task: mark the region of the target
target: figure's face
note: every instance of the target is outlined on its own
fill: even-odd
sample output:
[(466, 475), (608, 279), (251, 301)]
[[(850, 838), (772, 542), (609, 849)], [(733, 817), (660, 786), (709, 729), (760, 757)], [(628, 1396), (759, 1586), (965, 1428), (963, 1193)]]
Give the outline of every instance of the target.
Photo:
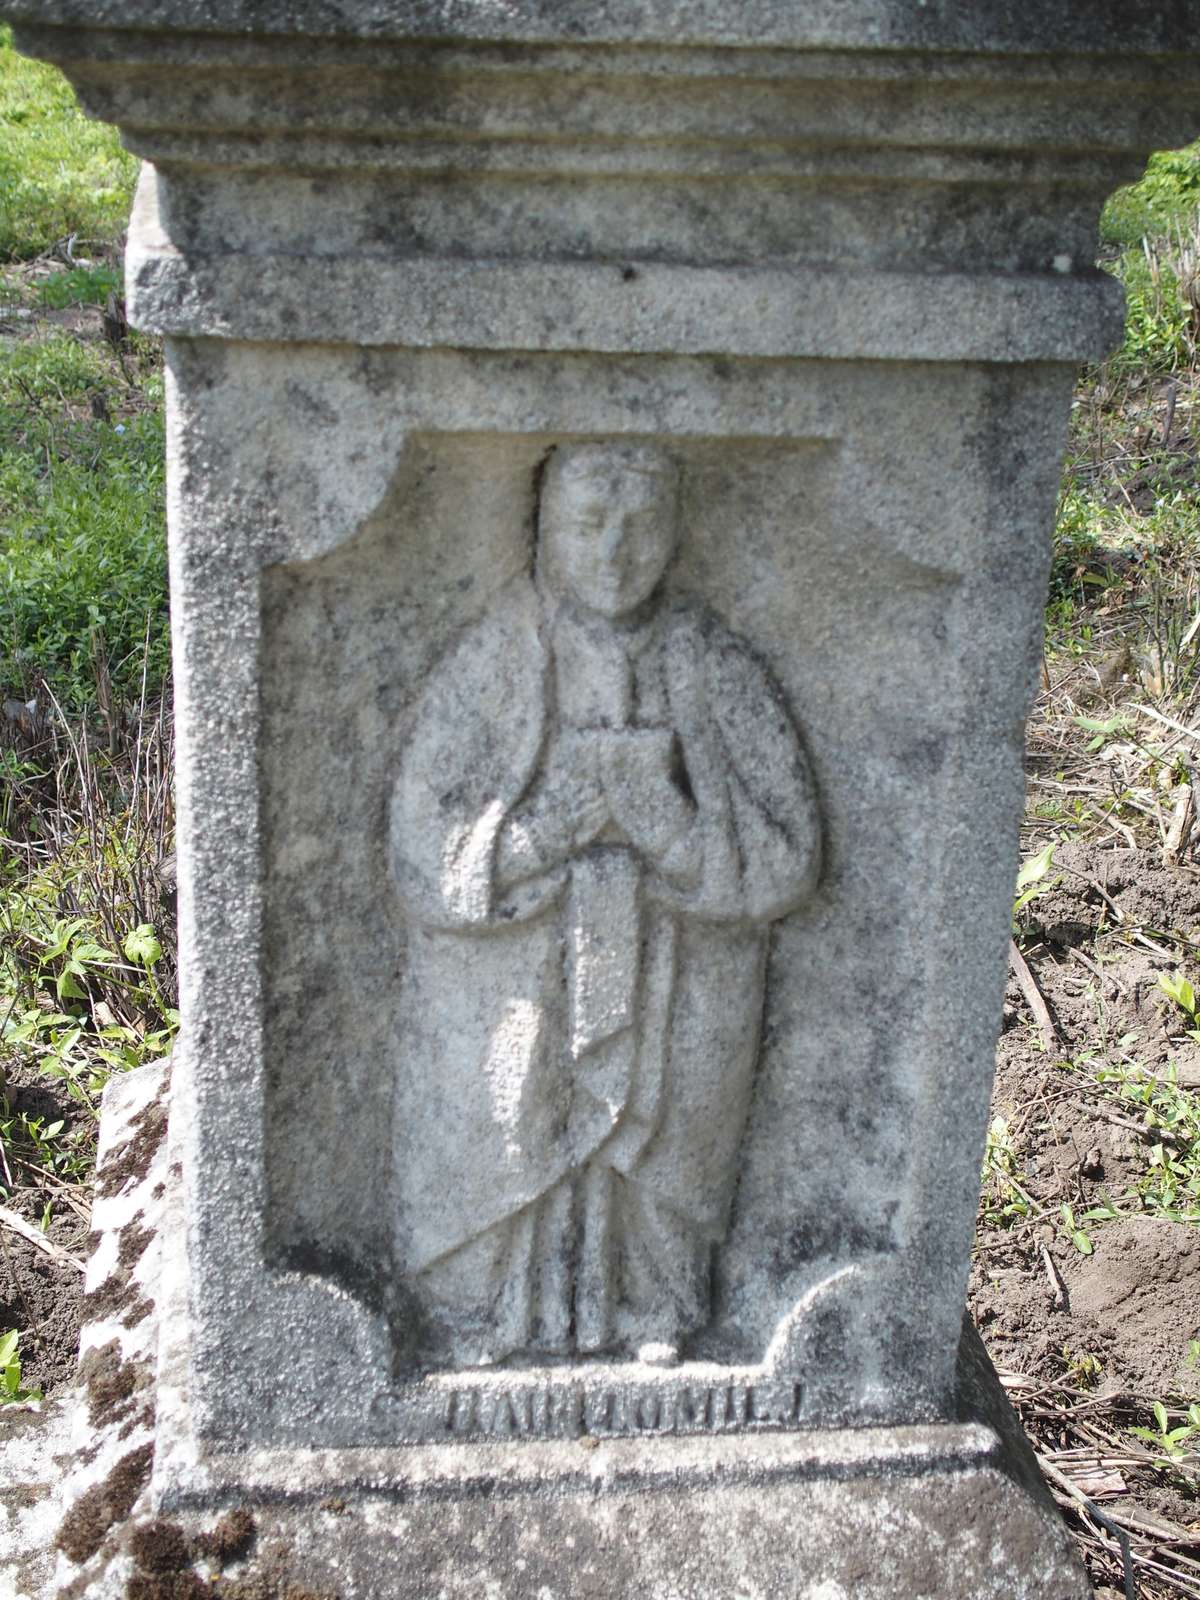
[(548, 484), (542, 511), (542, 537), (550, 543), (559, 574), (574, 598), (587, 608), (615, 620), (632, 611), (653, 593), (671, 558), (676, 540), (676, 484), (668, 471), (640, 470), (617, 458), (590, 457), (574, 462), (566, 461)]

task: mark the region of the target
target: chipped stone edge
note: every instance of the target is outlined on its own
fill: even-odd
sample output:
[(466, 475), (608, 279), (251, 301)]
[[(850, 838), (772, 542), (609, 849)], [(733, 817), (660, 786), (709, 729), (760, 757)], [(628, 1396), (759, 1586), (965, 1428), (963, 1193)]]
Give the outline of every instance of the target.
[[(120, 1537), (127, 1520), (147, 1513), (151, 1503), (150, 1473), (139, 1464), (155, 1447), (154, 1389), (158, 1328), (157, 1308), (151, 1306), (131, 1328), (125, 1325), (120, 1304), (114, 1313), (83, 1324), (80, 1347), (81, 1378), (71, 1433), (76, 1465), (65, 1481), (55, 1580), (62, 1597), (91, 1594), (102, 1579), (107, 1593), (121, 1594), (134, 1568)], [(164, 1202), (170, 1186), (167, 1140), (160, 1135), (141, 1175), (126, 1180), (115, 1193), (105, 1193), (105, 1177), (137, 1139), (155, 1136), (140, 1124), (155, 1105), (166, 1104), (172, 1065), (166, 1057), (111, 1080), (102, 1098), (92, 1222), (94, 1244), (85, 1279), (86, 1296), (108, 1288), (121, 1301), (155, 1300), (161, 1273)], [(61, 1545), (70, 1516), (103, 1497), (103, 1488), (136, 1452), (143, 1485), (126, 1512), (113, 1518), (93, 1555), (78, 1565), (67, 1556)], [(103, 1407), (114, 1414), (98, 1426), (87, 1379), (88, 1369), (115, 1371), (118, 1365), (131, 1389), (128, 1403)], [(150, 1237), (134, 1260), (122, 1261), (122, 1238), (133, 1225)]]

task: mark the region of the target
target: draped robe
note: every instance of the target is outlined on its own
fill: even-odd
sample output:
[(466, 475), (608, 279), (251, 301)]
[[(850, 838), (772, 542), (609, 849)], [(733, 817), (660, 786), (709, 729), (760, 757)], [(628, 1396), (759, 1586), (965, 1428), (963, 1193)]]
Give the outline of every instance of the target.
[[(392, 867), (410, 927), (395, 1105), (392, 1205), (397, 1261), (455, 1364), (487, 1363), (520, 1353), (575, 1354), (661, 1345), (673, 1351), (709, 1317), (711, 1255), (727, 1229), (758, 1051), (770, 925), (810, 896), (819, 870), (819, 817), (807, 760), (778, 688), (747, 646), (699, 605), (665, 600), (633, 631), (579, 619), (524, 578), (511, 583), (430, 673), (399, 768), (390, 820)], [(679, 770), (678, 826), (638, 848), (611, 822), (579, 847), (566, 838), (573, 793), (606, 726), (671, 740)]]

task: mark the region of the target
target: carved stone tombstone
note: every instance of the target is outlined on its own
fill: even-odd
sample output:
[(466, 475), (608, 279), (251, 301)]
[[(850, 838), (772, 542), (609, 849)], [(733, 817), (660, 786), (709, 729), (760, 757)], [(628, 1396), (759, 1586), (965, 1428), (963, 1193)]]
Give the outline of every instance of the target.
[[(167, 336), (184, 1028), (171, 1082), (171, 1142), (184, 1176), (163, 1236), (153, 1480), (139, 1505), (201, 1526), (220, 1506), (250, 1506), (277, 1569), (319, 1591), (358, 1595), (1082, 1597), (1085, 1583), (962, 1310), (1014, 881), (1024, 713), (1038, 655), (1050, 520), (1074, 368), (1119, 335), (1120, 291), (1091, 267), (1097, 208), (1147, 153), (1192, 133), (1200, 71), (1194, 6), (881, 4), (428, 0), (4, 0), (23, 48), (55, 60), (146, 161), (129, 242), (130, 320)], [(129, 1558), (102, 1545), (77, 1592), (120, 1593)]]

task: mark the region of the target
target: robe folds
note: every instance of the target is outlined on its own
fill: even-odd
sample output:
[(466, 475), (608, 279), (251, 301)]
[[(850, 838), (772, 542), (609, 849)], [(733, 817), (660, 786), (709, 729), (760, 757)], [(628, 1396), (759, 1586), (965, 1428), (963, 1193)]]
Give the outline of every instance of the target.
[[(564, 1355), (660, 1340), (674, 1346), (708, 1320), (710, 1256), (727, 1229), (759, 1045), (769, 926), (811, 895), (819, 870), (819, 814), (806, 756), (777, 686), (749, 648), (704, 608), (682, 597), (663, 601), (636, 633), (600, 637), (525, 578), (512, 581), (429, 674), (399, 766), (390, 815), (391, 866), (410, 930), (396, 1077), (392, 1205), (397, 1266), (442, 1329), (455, 1362), (485, 1362), (537, 1350)], [(601, 726), (671, 743), (678, 769), (680, 827), (639, 846), (610, 824), (577, 846), (563, 840), (563, 822)]]

